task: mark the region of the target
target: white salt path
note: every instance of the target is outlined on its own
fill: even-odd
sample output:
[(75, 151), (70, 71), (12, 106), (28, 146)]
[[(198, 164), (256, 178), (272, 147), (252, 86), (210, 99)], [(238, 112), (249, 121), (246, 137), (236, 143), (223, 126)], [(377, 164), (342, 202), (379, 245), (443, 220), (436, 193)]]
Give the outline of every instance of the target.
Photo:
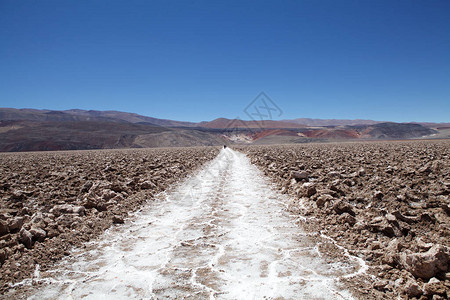
[(339, 277), (357, 275), (362, 269), (361, 262), (348, 256), (340, 262), (327, 263), (310, 236), (303, 232), (296, 223), (297, 219), (284, 208), (287, 199), (272, 187), (260, 171), (252, 165), (245, 155), (230, 149), (225, 149), (196, 175), (189, 178), (150, 204), (125, 225), (115, 227), (105, 233), (98, 241), (89, 243), (87, 249), (76, 249), (68, 259), (61, 262), (56, 269), (43, 275), (39, 280), (44, 283), (31, 298), (42, 299), (240, 299), (351, 299), (351, 293), (338, 287)]

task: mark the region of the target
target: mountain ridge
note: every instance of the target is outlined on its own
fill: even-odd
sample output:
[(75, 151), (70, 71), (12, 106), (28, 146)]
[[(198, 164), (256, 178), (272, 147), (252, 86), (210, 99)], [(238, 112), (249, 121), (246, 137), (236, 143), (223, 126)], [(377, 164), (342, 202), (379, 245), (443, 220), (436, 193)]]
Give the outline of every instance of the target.
[[(346, 125), (350, 119), (335, 123), (337, 120), (321, 120), (321, 124), (315, 118), (314, 125), (305, 125), (293, 122), (273, 120), (255, 121), (221, 118), (197, 123), (147, 117), (134, 113), (115, 111), (104, 111), (72, 109), (63, 111), (28, 109), (0, 108), (0, 152), (9, 151), (77, 150), (92, 149), (197, 146), (208, 146), (230, 144), (265, 144), (319, 142), (353, 140), (400, 139), (423, 138), (450, 138), (450, 123), (427, 123), (428, 127), (415, 123), (376, 122), (372, 124), (359, 124), (365, 120), (353, 120), (353, 125)], [(441, 130), (431, 129), (437, 124)]]

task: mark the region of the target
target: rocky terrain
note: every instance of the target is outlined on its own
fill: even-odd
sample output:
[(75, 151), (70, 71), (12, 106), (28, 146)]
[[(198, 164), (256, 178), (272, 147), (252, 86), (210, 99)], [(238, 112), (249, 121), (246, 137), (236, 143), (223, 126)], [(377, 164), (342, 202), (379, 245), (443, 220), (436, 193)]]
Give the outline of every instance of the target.
[(190, 148), (84, 151), (0, 154), (0, 294), (9, 288), (11, 283), (16, 283), (31, 277), (37, 265), (43, 270), (49, 269), (53, 263), (69, 253), (70, 249), (97, 236), (114, 224), (123, 223), (128, 214), (139, 209), (141, 205), (166, 188), (217, 155), (220, 149), (211, 147)]
[[(248, 154), (253, 162), (275, 181), (283, 192), (292, 195), (294, 200), (290, 205), (291, 210), (308, 217), (302, 226), (307, 230), (320, 232), (334, 239), (352, 254), (360, 257), (370, 264), (369, 274), (373, 276), (373, 290), (382, 298), (445, 299), (450, 298), (450, 277), (449, 260), (450, 238), (450, 141), (413, 141), (407, 142), (386, 142), (261, 146), (241, 146), (236, 149)], [(374, 292), (359, 290), (361, 298), (373, 297)], [(357, 284), (357, 280), (353, 279), (353, 285)]]
[[(293, 197), (288, 209), (305, 218), (301, 225), (305, 230), (330, 237), (370, 265), (368, 275), (349, 279), (348, 285), (359, 298), (373, 298), (448, 299), (450, 295), (450, 238), (450, 141), (404, 141), (400, 142), (374, 142), (263, 146), (238, 146), (232, 147), (249, 155), (252, 162), (277, 183), (281, 191)], [(70, 249), (98, 236), (112, 225), (123, 223), (124, 219), (152, 197), (217, 155), (220, 148), (185, 148), (52, 152), (38, 153), (0, 153), (0, 293), (6, 292), (14, 284), (31, 277), (38, 264), (42, 271), (49, 270), (56, 261), (69, 254)], [(373, 283), (367, 288), (367, 278)]]

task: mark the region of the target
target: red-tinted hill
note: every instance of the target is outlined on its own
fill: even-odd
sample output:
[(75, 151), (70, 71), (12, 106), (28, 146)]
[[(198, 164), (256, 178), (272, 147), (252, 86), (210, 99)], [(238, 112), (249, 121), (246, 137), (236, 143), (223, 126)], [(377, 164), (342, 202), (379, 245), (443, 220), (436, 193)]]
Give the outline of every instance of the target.
[(280, 136), (298, 136), (297, 132), (288, 130), (278, 129), (275, 129), (271, 130), (266, 130), (255, 133), (252, 138), (255, 140), (255, 141), (268, 136), (275, 136), (273, 135)]

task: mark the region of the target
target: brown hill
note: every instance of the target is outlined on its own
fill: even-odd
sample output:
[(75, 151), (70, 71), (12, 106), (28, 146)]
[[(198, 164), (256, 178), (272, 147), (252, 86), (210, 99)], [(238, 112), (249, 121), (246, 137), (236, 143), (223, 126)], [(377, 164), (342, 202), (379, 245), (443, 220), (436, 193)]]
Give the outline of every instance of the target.
[(213, 145), (222, 145), (227, 141), (216, 134), (194, 130), (184, 130), (145, 124), (124, 123), (101, 121), (0, 121), (0, 152), (21, 151), (75, 150), (154, 147)]
[(209, 128), (220, 129), (237, 128), (260, 129), (267, 129), (288, 128), (300, 128), (305, 127), (298, 124), (280, 121), (271, 120), (253, 121), (248, 121), (237, 119), (233, 119), (219, 118), (209, 122), (204, 122), (198, 123), (198, 127)]

